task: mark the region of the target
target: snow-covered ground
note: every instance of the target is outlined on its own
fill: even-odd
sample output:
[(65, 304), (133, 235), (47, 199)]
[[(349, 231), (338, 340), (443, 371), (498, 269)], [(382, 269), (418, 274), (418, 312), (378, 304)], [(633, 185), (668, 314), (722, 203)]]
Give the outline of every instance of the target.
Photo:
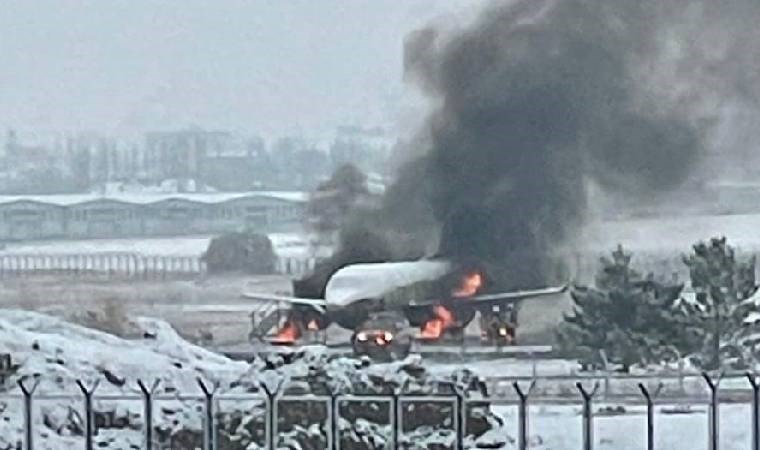
[[(205, 252), (213, 236), (205, 235), (201, 236), (188, 236), (153, 238), (95, 239), (79, 240), (58, 240), (6, 243), (0, 254), (82, 254), (120, 252), (130, 252), (153, 256), (176, 256), (199, 257)], [(304, 258), (311, 257), (323, 257), (329, 254), (329, 249), (324, 248), (316, 249), (311, 245), (307, 236), (299, 233), (273, 233), (268, 235), (272, 241), (276, 253), (282, 257)]]
[(431, 366), (429, 370), (435, 373), (448, 373), (459, 368), (464, 364), (471, 370), (483, 377), (502, 377), (506, 376), (521, 377), (527, 377), (535, 375), (539, 377), (544, 376), (571, 375), (577, 373), (578, 366), (575, 362), (558, 359), (538, 359), (534, 361), (529, 359), (503, 358), (505, 359), (494, 359), (477, 361), (437, 363)]
[(694, 243), (718, 236), (725, 236), (731, 244), (746, 251), (760, 251), (760, 214), (737, 214), (735, 215), (712, 215), (632, 219), (617, 221), (601, 221), (589, 224), (583, 231), (581, 240), (592, 249), (607, 252), (619, 243), (633, 251), (657, 251), (681, 253), (689, 251)]
[[(688, 251), (695, 242), (715, 236), (726, 236), (732, 244), (748, 251), (760, 250), (760, 214), (743, 214), (739, 215), (722, 215), (667, 217), (610, 221), (599, 221), (588, 224), (582, 232), (580, 241), (594, 251), (608, 251), (619, 242), (634, 251), (673, 251), (677, 253)], [(211, 235), (151, 238), (30, 241), (6, 244), (3, 253), (80, 253), (103, 252), (135, 252), (151, 255), (184, 256), (198, 256), (206, 250)], [(314, 250), (309, 244), (309, 237), (301, 233), (274, 233), (269, 235), (278, 253), (283, 256), (313, 256)], [(321, 249), (318, 253), (321, 257), (329, 249)]]
[[(181, 392), (197, 392), (196, 376), (211, 382), (230, 383), (250, 371), (248, 363), (236, 362), (186, 343), (165, 323), (149, 319), (136, 320), (135, 325), (152, 338), (135, 342), (124, 340), (108, 334), (73, 325), (41, 314), (11, 310), (0, 310), (0, 353), (10, 353), (18, 367), (13, 379), (25, 378), (30, 386), (35, 376), (41, 380), (36, 392), (42, 398), (37, 401), (33, 419), (35, 431), (35, 448), (46, 450), (82, 447), (82, 439), (76, 437), (76, 426), (81, 425), (82, 405), (75, 380), (79, 379), (90, 385), (95, 380), (103, 380), (97, 391), (100, 395), (123, 396), (131, 399), (102, 398), (96, 401), (96, 409), (105, 415), (127, 421), (133, 426), (117, 430), (107, 430), (97, 436), (96, 445), (103, 448), (126, 449), (142, 445), (142, 434), (139, 428), (142, 407), (135, 380), (142, 379), (148, 383), (157, 378), (163, 387)], [(6, 400), (0, 396), (0, 448), (13, 448), (23, 435), (23, 417), (19, 399)], [(155, 420), (166, 427), (177, 426), (178, 421), (195, 430), (201, 430), (201, 417), (191, 411), (196, 402), (181, 400), (175, 397), (168, 400)], [(45, 396), (62, 394), (70, 398), (44, 399)]]
[[(34, 412), (35, 448), (55, 450), (82, 447), (82, 441), (74, 427), (85, 416), (74, 380), (102, 380), (96, 395), (95, 408), (100, 415), (128, 421), (130, 427), (101, 429), (96, 436), (96, 446), (108, 449), (142, 448), (143, 406), (135, 380), (160, 380), (160, 394), (155, 404), (156, 427), (176, 437), (178, 429), (200, 433), (203, 428), (203, 407), (195, 377), (220, 385), (223, 394), (217, 405), (228, 421), (242, 415), (252, 421), (263, 421), (263, 405), (255, 391), (262, 385), (274, 386), (277, 380), (312, 378), (315, 364), (324, 368), (333, 387), (348, 386), (361, 380), (380, 379), (408, 382), (415, 379), (402, 369), (404, 363), (370, 365), (360, 369), (351, 358), (323, 359), (319, 347), (308, 350), (301, 362), (270, 367), (262, 360), (250, 364), (231, 360), (184, 342), (165, 322), (144, 318), (135, 320), (132, 326), (144, 337), (134, 340), (126, 340), (101, 332), (81, 327), (44, 315), (16, 310), (0, 310), (0, 353), (11, 353), (18, 368), (12, 379), (23, 377), (30, 383), (39, 374), (41, 382), (37, 391)], [(567, 405), (545, 404), (539, 398), (529, 406), (529, 447), (538, 450), (578, 450), (582, 441), (581, 403)], [(658, 406), (655, 417), (656, 447), (665, 450), (707, 450), (708, 409), (702, 400), (695, 400), (690, 412), (678, 414), (666, 404)], [(645, 448), (645, 409), (643, 405), (624, 404), (624, 414), (605, 414), (602, 408), (619, 404), (594, 402), (594, 448), (604, 450), (632, 450)], [(750, 403), (729, 403), (719, 406), (721, 450), (746, 450), (750, 448)], [(23, 408), (19, 397), (0, 394), (0, 449), (19, 442), (23, 433)], [(493, 411), (504, 420), (477, 441), (483, 444), (490, 439), (506, 442), (501, 448), (516, 448), (517, 407), (512, 404), (494, 406)], [(484, 376), (514, 376), (531, 374), (534, 368), (529, 360), (512, 360), (467, 363), (466, 368)], [(536, 368), (539, 375), (572, 374), (577, 366), (568, 360), (541, 361)], [(445, 379), (464, 366), (454, 363), (422, 363), (434, 379)], [(440, 430), (427, 436), (431, 439), (450, 440), (450, 434)], [(373, 427), (366, 421), (354, 426), (342, 420), (340, 428)], [(376, 426), (370, 433), (388, 433)], [(68, 394), (68, 398), (46, 396)]]
[[(294, 392), (314, 392), (315, 387), (324, 386), (329, 392), (354, 393), (356, 389), (384, 389), (390, 386), (403, 386), (411, 393), (432, 394), (456, 379), (429, 374), (413, 359), (396, 363), (368, 365), (351, 358), (327, 358), (320, 348), (310, 348), (288, 363), (284, 358), (258, 359), (251, 364), (231, 360), (185, 342), (165, 322), (141, 317), (133, 322), (134, 334), (142, 337), (129, 340), (72, 324), (41, 314), (15, 310), (0, 310), (0, 353), (10, 353), (16, 367), (10, 381), (24, 379), (28, 387), (38, 377), (41, 382), (35, 394), (33, 426), (36, 449), (51, 450), (83, 448), (83, 403), (75, 382), (80, 379), (90, 386), (95, 379), (101, 381), (94, 398), (94, 409), (99, 426), (95, 439), (96, 448), (117, 450), (144, 448), (143, 428), (146, 421), (137, 381), (142, 380), (151, 386), (154, 379), (158, 381), (154, 407), (154, 429), (175, 440), (188, 438), (193, 445), (173, 448), (196, 448), (203, 431), (203, 407), (196, 379), (201, 377), (209, 386), (217, 385), (217, 430), (232, 441), (246, 438), (250, 443), (223, 448), (257, 449), (255, 432), (260, 431), (265, 416), (261, 387), (274, 388), (280, 381)], [(0, 449), (17, 449), (23, 435), (23, 407), (17, 392), (9, 396), (0, 390)], [(364, 423), (369, 428), (351, 427), (346, 431), (358, 439), (362, 436), (382, 440), (388, 429)], [(324, 423), (315, 428), (283, 430), (279, 438), (295, 439), (323, 435)], [(440, 432), (422, 427), (415, 430), (420, 438), (440, 437)], [(290, 408), (281, 412), (295, 420), (301, 410)]]
[[(538, 405), (529, 406), (529, 448), (540, 450), (577, 450), (582, 448), (582, 417), (580, 405)], [(708, 408), (703, 405), (692, 406), (690, 413), (675, 413), (665, 404), (655, 409), (655, 448), (663, 450), (708, 450)], [(607, 405), (600, 403), (595, 408), (597, 414), (593, 420), (593, 432), (594, 448), (598, 450), (641, 450), (646, 448), (646, 408), (642, 406), (625, 406), (626, 414), (614, 415), (603, 415), (598, 412)], [(751, 412), (748, 404), (724, 404), (719, 409), (719, 442), (721, 450), (749, 450), (751, 443)], [(515, 437), (517, 428), (517, 407), (495, 407), (496, 414), (506, 420), (506, 427)]]
[(82, 254), (116, 252), (131, 252), (149, 255), (174, 256), (189, 256), (198, 257), (207, 249), (211, 236), (194, 236), (192, 237), (151, 238), (139, 239), (105, 239), (34, 241), (13, 243), (7, 243), (1, 253), (6, 254)]

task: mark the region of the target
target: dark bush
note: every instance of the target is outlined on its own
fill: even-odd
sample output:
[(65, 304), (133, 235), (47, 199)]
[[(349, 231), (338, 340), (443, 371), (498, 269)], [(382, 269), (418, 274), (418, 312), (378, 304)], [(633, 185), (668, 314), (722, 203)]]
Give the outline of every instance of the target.
[(208, 272), (213, 274), (233, 272), (241, 272), (251, 274), (271, 274), (275, 273), (276, 256), (270, 239), (267, 235), (252, 233), (228, 233), (212, 239), (207, 250), (202, 258), (207, 265)]

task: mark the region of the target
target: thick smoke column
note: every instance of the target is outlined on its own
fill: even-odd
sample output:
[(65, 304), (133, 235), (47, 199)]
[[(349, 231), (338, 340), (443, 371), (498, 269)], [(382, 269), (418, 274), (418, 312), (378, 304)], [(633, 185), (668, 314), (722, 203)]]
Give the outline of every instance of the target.
[[(726, 98), (757, 98), (755, 79), (757, 50), (751, 50), (760, 8), (751, 0), (716, 2), (693, 0), (528, 0), (497, 3), (468, 28), (448, 32), (433, 28), (417, 31), (408, 37), (405, 50), (405, 75), (427, 94), (435, 105), (421, 133), (430, 149), (403, 169), (387, 194), (384, 207), (371, 222), (375, 234), (427, 236), (440, 232), (439, 254), (461, 262), (474, 260), (491, 267), (498, 288), (528, 288), (554, 282), (556, 250), (571, 242), (588, 211), (588, 185), (600, 186), (606, 192), (647, 201), (678, 186), (695, 170), (707, 146), (717, 110)], [(344, 241), (344, 247), (362, 247), (362, 241)]]
[(507, 287), (534, 287), (552, 281), (555, 250), (572, 238), (587, 213), (587, 183), (593, 182), (611, 191), (642, 199), (674, 188), (688, 176), (703, 153), (704, 137), (696, 124), (695, 106), (684, 106), (683, 97), (654, 96), (640, 67), (659, 59), (661, 27), (677, 25), (659, 3), (691, 7), (699, 2), (609, 1), (529, 1), (505, 3), (488, 11), (475, 25), (450, 37), (432, 29), (418, 31), (408, 40), (406, 58), (407, 76), (417, 82), (438, 104), (428, 123), (430, 150), (427, 157), (430, 199), (435, 219), (443, 226), (439, 252), (455, 260), (478, 259), (502, 268), (498, 278)]

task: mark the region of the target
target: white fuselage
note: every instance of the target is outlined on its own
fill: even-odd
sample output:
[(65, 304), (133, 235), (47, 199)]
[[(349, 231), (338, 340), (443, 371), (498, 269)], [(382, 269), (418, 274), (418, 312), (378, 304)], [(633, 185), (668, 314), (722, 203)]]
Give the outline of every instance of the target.
[(391, 291), (423, 281), (432, 281), (442, 277), (451, 271), (451, 263), (444, 260), (421, 260), (410, 262), (374, 263), (349, 265), (335, 272), (327, 283), (325, 290), (325, 303), (328, 311), (347, 308), (358, 302), (365, 300), (381, 299)]

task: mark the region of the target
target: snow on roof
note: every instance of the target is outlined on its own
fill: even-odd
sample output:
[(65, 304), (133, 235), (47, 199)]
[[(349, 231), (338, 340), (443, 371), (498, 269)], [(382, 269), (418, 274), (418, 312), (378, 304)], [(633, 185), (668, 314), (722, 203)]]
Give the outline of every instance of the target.
[(447, 261), (437, 260), (419, 260), (421, 261), (407, 262), (361, 264), (349, 265), (335, 272), (326, 285), (325, 299), (328, 305), (344, 306), (356, 300), (378, 298), (395, 289), (422, 281), (434, 280), (443, 276), (451, 270), (451, 265)]
[(28, 201), (58, 206), (68, 206), (97, 201), (114, 201), (139, 205), (151, 204), (174, 199), (178, 199), (207, 204), (215, 204), (245, 198), (268, 198), (299, 203), (308, 201), (308, 193), (300, 191), (250, 191), (248, 192), (220, 192), (198, 193), (147, 193), (69, 194), (33, 195), (0, 195), (0, 204)]

